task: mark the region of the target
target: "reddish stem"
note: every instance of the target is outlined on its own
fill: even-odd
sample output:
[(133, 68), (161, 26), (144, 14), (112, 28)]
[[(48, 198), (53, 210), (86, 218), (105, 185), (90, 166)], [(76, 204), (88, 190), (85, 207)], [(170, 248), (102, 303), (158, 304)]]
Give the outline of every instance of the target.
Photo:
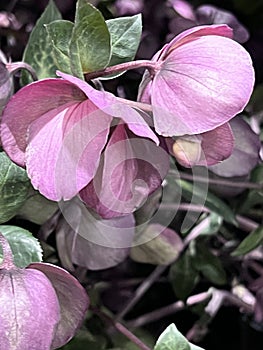
[(110, 75), (133, 69), (142, 68), (147, 68), (150, 72), (154, 72), (157, 68), (157, 63), (149, 60), (138, 60), (136, 61), (128, 62), (109, 67), (104, 68), (104, 69), (93, 72), (87, 73), (85, 75), (86, 82), (87, 81), (101, 77)]

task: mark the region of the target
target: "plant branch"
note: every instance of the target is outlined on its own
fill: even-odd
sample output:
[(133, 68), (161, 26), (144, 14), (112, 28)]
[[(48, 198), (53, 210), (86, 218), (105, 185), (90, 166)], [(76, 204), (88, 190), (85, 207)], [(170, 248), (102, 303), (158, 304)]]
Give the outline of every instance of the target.
[(202, 183), (207, 183), (221, 185), (229, 187), (235, 187), (247, 189), (249, 188), (252, 189), (261, 189), (263, 188), (263, 184), (261, 183), (246, 182), (240, 181), (234, 181), (222, 179), (213, 179), (196, 175), (193, 175), (182, 172), (176, 172), (172, 170), (170, 173), (179, 179), (183, 179)]
[(174, 303), (158, 309), (143, 315), (133, 320), (126, 322), (127, 326), (131, 328), (137, 328), (158, 320), (164, 317), (168, 316), (184, 309), (185, 307), (184, 303), (180, 300)]
[(165, 270), (168, 266), (162, 265), (156, 267), (154, 271), (147, 277), (137, 289), (134, 294), (134, 295), (128, 302), (124, 308), (116, 315), (115, 320), (118, 321), (124, 318), (125, 316), (133, 307), (143, 296), (152, 285), (160, 276)]
[(97, 308), (92, 306), (90, 306), (91, 311), (98, 315), (103, 321), (114, 327), (117, 331), (121, 333), (138, 347), (139, 349), (144, 350), (153, 350), (150, 348), (144, 343), (136, 336), (131, 332), (123, 325), (120, 323), (115, 321), (105, 313)]

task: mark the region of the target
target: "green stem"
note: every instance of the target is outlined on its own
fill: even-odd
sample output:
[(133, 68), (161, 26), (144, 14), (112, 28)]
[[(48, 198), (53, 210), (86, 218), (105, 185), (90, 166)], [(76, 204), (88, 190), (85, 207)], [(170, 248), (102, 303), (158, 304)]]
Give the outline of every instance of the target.
[(85, 77), (86, 81), (87, 81), (101, 77), (110, 75), (133, 69), (142, 68), (146, 68), (151, 72), (153, 73), (157, 68), (157, 63), (149, 60), (138, 60), (136, 61), (128, 62), (109, 67), (107, 67), (101, 70), (93, 72), (87, 73), (86, 72)]
[(205, 177), (193, 175), (181, 172), (180, 173), (173, 171), (169, 172), (177, 178), (182, 179), (199, 182), (201, 183), (205, 183), (209, 182), (210, 184), (214, 184), (226, 186), (231, 187), (235, 187), (247, 189), (249, 188), (252, 189), (261, 189), (263, 188), (263, 184), (261, 183), (246, 182), (240, 181), (234, 181), (222, 179), (213, 179)]

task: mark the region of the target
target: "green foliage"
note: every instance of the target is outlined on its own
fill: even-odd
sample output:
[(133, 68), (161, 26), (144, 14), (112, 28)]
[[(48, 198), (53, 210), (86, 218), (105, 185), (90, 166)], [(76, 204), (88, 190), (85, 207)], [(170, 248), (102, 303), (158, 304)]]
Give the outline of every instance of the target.
[(255, 230), (250, 233), (240, 244), (232, 253), (233, 256), (239, 256), (244, 255), (248, 253), (259, 246), (263, 243), (263, 226), (260, 226)]
[(185, 253), (171, 266), (169, 273), (169, 279), (172, 285), (175, 294), (178, 298), (182, 300), (186, 300), (191, 293), (195, 286), (199, 280), (199, 274), (194, 265), (194, 261), (190, 249), (187, 249)]
[[(108, 20), (106, 22), (111, 38), (111, 57), (108, 66), (112, 66), (118, 64), (127, 62), (133, 60), (135, 56), (140, 42), (142, 30), (142, 25), (141, 14), (129, 17), (124, 17)], [(110, 79), (107, 76), (102, 79)], [(121, 75), (120, 74), (114, 75), (114, 76)], [(113, 76), (110, 77), (111, 79)]]
[(6, 222), (16, 215), (18, 211), (25, 201), (28, 195), (28, 192), (30, 187), (30, 183), (25, 170), (13, 163), (4, 152), (0, 152), (0, 223)]
[(235, 225), (237, 224), (234, 213), (229, 206), (215, 195), (209, 192), (208, 193), (204, 193), (201, 187), (196, 185), (194, 186), (189, 182), (182, 180), (176, 180), (177, 184), (182, 188), (182, 192), (183, 196), (188, 200), (192, 200), (194, 204), (198, 204), (202, 203), (213, 212), (218, 214), (218, 215), (222, 216), (225, 221)]
[(155, 344), (154, 350), (203, 350), (203, 349), (195, 345), (190, 343), (178, 330), (174, 324), (171, 324), (161, 335), (157, 341), (156, 346)]
[(226, 284), (226, 274), (221, 262), (219, 258), (211, 253), (207, 246), (204, 240), (203, 242), (198, 241), (195, 247), (194, 264), (196, 270), (200, 272), (207, 279), (214, 284), (218, 285), (222, 285)]
[[(34, 262), (42, 262), (42, 249), (38, 240), (32, 236), (32, 234), (28, 231), (19, 227), (13, 226), (4, 225), (0, 225), (0, 231), (5, 237), (8, 241), (12, 251), (15, 264), (18, 267), (23, 268)], [(3, 258), (2, 253), (2, 249), (1, 247), (0, 257), (1, 262)]]
[(79, 0), (77, 4), (75, 19), (75, 23), (72, 34), (70, 45), (70, 57), (75, 63), (76, 61), (75, 56), (78, 55), (83, 72), (86, 73), (105, 68), (109, 62), (111, 55), (111, 43), (109, 31), (102, 14), (94, 7), (85, 0)]
[[(262, 189), (261, 190), (255, 189), (251, 189), (241, 203), (238, 209), (240, 213), (245, 213), (255, 206), (257, 205), (261, 205), (263, 204), (263, 186)], [(252, 172), (251, 177), (251, 181), (255, 183), (262, 184), (262, 187), (263, 185), (263, 164), (261, 164), (255, 168)]]
[(19, 210), (17, 215), (36, 224), (41, 225), (45, 223), (58, 209), (58, 205), (57, 202), (50, 201), (43, 196), (37, 191), (36, 191), (31, 187), (29, 191), (28, 197)]
[[(61, 19), (61, 15), (54, 2), (50, 0), (48, 5), (36, 24), (32, 31), (25, 49), (23, 57), (23, 61), (31, 65), (34, 69), (39, 79), (50, 77), (55, 77), (56, 65), (53, 56), (51, 55), (52, 49), (52, 43), (47, 35), (46, 30), (44, 25), (49, 23), (53, 21)], [(21, 79), (22, 85), (25, 85), (31, 82), (32, 80), (28, 73), (23, 72)]]
[(46, 25), (46, 29), (52, 43), (53, 49), (52, 51), (53, 57), (57, 67), (62, 71), (70, 74), (72, 73), (71, 68), (72, 63), (69, 58), (70, 53), (69, 48), (71, 38), (74, 25), (72, 22), (64, 20), (58, 20)]

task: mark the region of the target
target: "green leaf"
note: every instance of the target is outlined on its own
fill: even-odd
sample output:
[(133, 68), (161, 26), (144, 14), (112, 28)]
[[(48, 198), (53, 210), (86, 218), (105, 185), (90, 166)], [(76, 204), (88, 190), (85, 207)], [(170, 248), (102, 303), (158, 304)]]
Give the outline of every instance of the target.
[(161, 335), (157, 341), (156, 346), (155, 344), (154, 350), (205, 350), (189, 342), (178, 330), (174, 324), (171, 324)]
[[(43, 13), (37, 22), (31, 33), (26, 47), (23, 56), (23, 60), (32, 66), (36, 72), (39, 79), (51, 77), (55, 77), (56, 65), (52, 55), (51, 56), (52, 48), (52, 43), (45, 29), (44, 25), (56, 20), (61, 19), (61, 15), (54, 2), (50, 0), (48, 5)], [(32, 81), (31, 77), (25, 72), (23, 71), (21, 81), (24, 86)]]
[[(139, 14), (134, 16), (128, 17), (124, 17), (112, 19), (106, 21), (111, 38), (111, 47), (112, 53), (110, 61), (108, 66), (111, 66), (130, 61), (132, 61), (134, 58), (138, 49), (141, 37), (142, 31), (142, 24), (141, 15)], [(110, 78), (115, 77), (123, 73), (123, 72), (116, 75), (110, 76)], [(110, 79), (108, 77), (104, 77), (101, 79)]]
[(30, 186), (30, 182), (27, 176), (26, 171), (12, 162), (4, 152), (0, 152), (0, 223), (6, 222), (16, 215), (18, 211), (25, 201), (27, 197)]
[[(77, 62), (77, 58), (78, 56), (83, 72), (86, 73), (102, 69), (109, 63), (111, 55), (111, 49), (110, 36), (108, 28), (102, 15), (99, 11), (85, 0), (79, 0), (77, 3), (75, 23), (70, 44), (70, 58), (73, 59), (73, 62)], [(73, 71), (74, 67), (72, 67)]]
[(244, 255), (248, 253), (262, 244), (263, 244), (263, 226), (260, 226), (249, 234), (231, 254), (233, 256), (237, 256)]
[(198, 242), (196, 245), (196, 253), (194, 259), (193, 257), (193, 262), (196, 269), (203, 274), (203, 276), (213, 283), (218, 285), (222, 285), (226, 284), (226, 274), (221, 262), (219, 258), (211, 253), (204, 241), (203, 243)]
[(240, 203), (238, 210), (241, 213), (245, 213), (250, 209), (257, 205), (262, 205), (263, 203), (263, 164), (258, 165), (255, 169), (254, 168), (251, 174), (251, 182), (257, 183), (262, 185), (261, 190), (259, 189), (251, 189), (246, 196)]
[(178, 298), (182, 300), (186, 300), (191, 293), (193, 289), (198, 281), (199, 277), (198, 271), (195, 269), (190, 251), (190, 248), (171, 266), (169, 273), (169, 279), (172, 285), (175, 294)]
[(51, 22), (50, 24), (45, 25), (48, 34), (52, 43), (53, 48), (52, 52), (54, 60), (58, 69), (66, 73), (72, 74), (71, 67), (72, 64), (69, 57), (70, 56), (69, 47), (70, 42), (74, 26), (72, 22), (64, 20), (59, 20)]
[(17, 215), (36, 224), (41, 225), (45, 223), (58, 209), (58, 203), (51, 201), (47, 199), (38, 192), (31, 188), (29, 192), (27, 200), (23, 204), (19, 210)]
[(234, 214), (230, 207), (224, 202), (212, 193), (204, 193), (201, 187), (196, 185), (194, 186), (190, 183), (184, 180), (176, 180), (176, 182), (182, 189), (182, 193), (185, 198), (190, 201), (193, 200), (193, 204), (197, 204), (204, 203), (204, 205), (212, 211), (223, 217), (225, 221), (237, 226), (237, 222)]
[[(0, 225), (0, 232), (5, 236), (9, 243), (13, 254), (15, 265), (21, 268), (23, 268), (34, 262), (42, 262), (42, 249), (40, 244), (38, 240), (28, 231), (19, 227), (13, 226), (4, 225)], [(3, 258), (2, 251), (2, 247), (0, 252), (0, 256), (1, 262)]]

